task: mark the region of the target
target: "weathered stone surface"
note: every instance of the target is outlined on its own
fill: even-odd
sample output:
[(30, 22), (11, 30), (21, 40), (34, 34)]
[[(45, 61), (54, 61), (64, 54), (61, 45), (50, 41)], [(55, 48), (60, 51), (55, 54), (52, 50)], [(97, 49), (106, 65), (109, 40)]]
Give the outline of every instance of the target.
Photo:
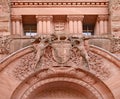
[(10, 1), (8, 0), (1, 0), (0, 3), (0, 35), (10, 35), (10, 5), (9, 7)]

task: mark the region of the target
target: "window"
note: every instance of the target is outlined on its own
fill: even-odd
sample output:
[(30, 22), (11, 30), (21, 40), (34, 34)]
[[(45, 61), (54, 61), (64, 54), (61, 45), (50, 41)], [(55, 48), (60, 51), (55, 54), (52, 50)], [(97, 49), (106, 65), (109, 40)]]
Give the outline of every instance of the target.
[(23, 25), (24, 29), (24, 35), (27, 36), (33, 36), (37, 35), (37, 33), (36, 29), (37, 31), (36, 26), (37, 28), (36, 24), (25, 24)]
[(84, 24), (83, 27), (83, 33), (84, 35), (88, 35), (89, 36), (94, 34), (94, 25), (90, 24)]
[(90, 36), (95, 34), (94, 31), (97, 18), (97, 15), (85, 15), (83, 21), (83, 35), (85, 35)]
[(33, 36), (37, 35), (37, 27), (36, 16), (34, 15), (23, 15), (22, 17), (23, 21), (22, 19), (23, 23), (23, 27), (24, 35), (27, 36)]

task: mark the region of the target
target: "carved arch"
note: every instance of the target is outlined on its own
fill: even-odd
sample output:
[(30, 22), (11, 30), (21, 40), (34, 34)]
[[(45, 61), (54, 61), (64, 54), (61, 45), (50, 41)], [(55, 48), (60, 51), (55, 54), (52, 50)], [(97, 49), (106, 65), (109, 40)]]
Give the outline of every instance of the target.
[[(31, 75), (27, 78), (18, 86), (14, 92), (11, 97), (11, 99), (32, 99), (36, 95), (32, 95), (35, 94), (40, 89), (44, 89), (45, 86), (49, 86), (49, 84), (53, 83), (51, 88), (55, 88), (54, 87), (55, 84), (57, 88), (58, 87), (60, 86), (57, 86), (57, 83), (62, 83), (59, 85), (63, 85), (64, 83), (68, 83), (64, 85), (68, 86), (70, 88), (71, 88), (70, 85), (72, 86), (74, 84), (75, 86), (73, 87), (77, 88), (77, 90), (79, 93), (80, 95), (81, 91), (80, 92), (79, 88), (83, 91), (85, 91), (85, 97), (89, 97), (86, 95), (90, 95), (92, 97), (90, 98), (99, 99), (114, 99), (114, 97), (112, 93), (109, 89), (101, 80), (97, 78), (92, 74), (79, 68), (75, 68), (68, 66), (63, 67), (61, 68), (60, 66), (56, 66), (51, 69), (52, 68), (46, 68), (43, 70), (38, 71), (35, 73)], [(50, 88), (48, 87), (48, 89), (43, 90), (46, 91)], [(104, 92), (106, 93), (110, 93), (108, 94), (104, 94)], [(84, 90), (82, 90), (83, 87)], [(64, 67), (64, 71), (63, 69)], [(29, 97), (33, 97), (31, 98)]]

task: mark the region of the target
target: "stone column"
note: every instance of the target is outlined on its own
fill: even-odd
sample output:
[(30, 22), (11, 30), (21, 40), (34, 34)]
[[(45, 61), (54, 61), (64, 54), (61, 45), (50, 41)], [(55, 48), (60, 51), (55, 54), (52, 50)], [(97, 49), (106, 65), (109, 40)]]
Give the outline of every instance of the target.
[(15, 22), (16, 24), (15, 20), (12, 20), (12, 34), (15, 34), (16, 32), (16, 27)]
[(47, 19), (47, 32), (48, 34), (52, 34), (52, 25), (51, 27), (53, 17), (52, 16), (48, 16)]
[(21, 34), (24, 35), (23, 25), (22, 20), (20, 24), (21, 26)]
[(104, 34), (104, 15), (99, 15), (98, 17), (99, 23), (99, 27), (100, 31), (99, 29), (100, 34), (99, 32), (100, 35)]
[(12, 21), (13, 19), (12, 26), (13, 34), (21, 35), (21, 25), (22, 19), (21, 15), (16, 15), (12, 16)]
[(42, 22), (43, 24), (42, 19), (42, 17), (40, 16), (36, 16), (37, 20), (37, 32), (38, 34), (42, 34), (43, 32), (43, 28), (42, 30), (43, 27)]
[(104, 21), (104, 33), (107, 34), (108, 32), (108, 16), (106, 14)]
[(47, 32), (47, 18), (45, 17), (43, 17), (43, 34), (46, 34)]
[(95, 32), (94, 30), (95, 35), (99, 35), (100, 31), (99, 26), (100, 28), (99, 21), (98, 19), (95, 26)]
[(80, 15), (82, 16), (78, 16), (78, 33), (82, 35), (83, 31), (83, 23), (82, 23), (84, 16)]
[(69, 27), (68, 25), (69, 33), (73, 34), (74, 33), (73, 28), (74, 24), (73, 26), (74, 22), (73, 24), (73, 18), (70, 16), (68, 16), (68, 21)]
[(75, 17), (74, 20), (74, 26), (73, 24), (74, 31), (72, 32), (77, 33), (78, 33), (78, 26), (77, 21), (77, 17)]
[(20, 28), (21, 30), (20, 25), (20, 21), (18, 20), (16, 20), (16, 34), (20, 35), (18, 34), (20, 34)]

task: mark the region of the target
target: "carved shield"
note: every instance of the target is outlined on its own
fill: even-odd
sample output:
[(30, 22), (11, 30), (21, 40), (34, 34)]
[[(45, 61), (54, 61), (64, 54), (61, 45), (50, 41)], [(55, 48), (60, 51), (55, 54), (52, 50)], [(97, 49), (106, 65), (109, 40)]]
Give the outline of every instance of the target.
[(52, 49), (53, 56), (55, 61), (62, 64), (67, 62), (69, 60), (70, 56), (70, 52), (71, 44), (69, 43), (61, 42), (59, 43), (55, 43), (51, 46), (53, 46), (53, 51)]

